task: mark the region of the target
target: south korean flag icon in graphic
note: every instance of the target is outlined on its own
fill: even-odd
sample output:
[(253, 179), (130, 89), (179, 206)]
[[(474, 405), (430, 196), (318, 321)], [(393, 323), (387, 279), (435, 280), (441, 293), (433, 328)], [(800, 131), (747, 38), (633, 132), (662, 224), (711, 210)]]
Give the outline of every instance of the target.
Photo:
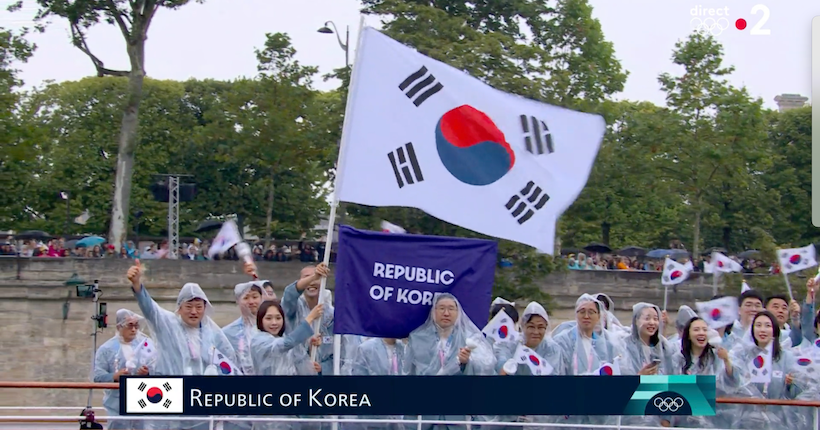
[(142, 378), (126, 377), (125, 382), (125, 394), (124, 401), (126, 414), (183, 414), (183, 378)]

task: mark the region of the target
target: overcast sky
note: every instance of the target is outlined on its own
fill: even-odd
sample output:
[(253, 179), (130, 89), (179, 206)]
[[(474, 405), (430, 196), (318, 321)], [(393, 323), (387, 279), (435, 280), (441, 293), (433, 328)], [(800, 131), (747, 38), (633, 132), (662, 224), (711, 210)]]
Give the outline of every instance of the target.
[[(630, 74), (625, 90), (618, 98), (649, 101), (659, 104), (665, 102), (656, 78), (662, 72), (679, 73), (670, 63), (671, 52), (676, 41), (686, 37), (692, 28), (693, 12), (702, 18), (709, 18), (709, 8), (714, 8), (712, 19), (727, 18), (719, 22), (726, 30), (715, 28), (716, 36), (724, 45), (726, 62), (738, 68), (729, 80), (736, 86), (746, 85), (753, 96), (763, 98), (767, 107), (775, 108), (774, 96), (784, 93), (795, 93), (811, 97), (811, 19), (820, 14), (820, 1), (813, 0), (591, 0), (595, 17), (601, 22), (606, 39), (614, 43), (617, 57)], [(147, 47), (146, 69), (149, 76), (158, 79), (184, 80), (190, 78), (232, 79), (256, 74), (256, 61), (253, 51), (263, 43), (266, 32), (285, 32), (291, 36), (301, 62), (318, 66), (323, 74), (344, 64), (344, 54), (334, 36), (315, 31), (327, 20), (335, 21), (344, 36), (345, 27), (350, 26), (351, 45), (355, 46), (359, 20), (359, 2), (355, 0), (208, 0), (203, 4), (190, 4), (177, 11), (160, 10), (151, 27)], [(30, 37), (39, 47), (33, 59), (21, 67), (27, 86), (39, 85), (46, 81), (76, 80), (95, 73), (87, 57), (69, 44), (67, 25), (55, 20), (46, 33)], [(110, 69), (127, 69), (128, 63), (121, 35), (114, 26), (102, 25), (90, 32), (89, 42), (94, 52)], [(15, 14), (0, 12), (0, 25), (8, 28), (21, 27), (34, 13), (34, 1), (26, 0), (26, 9)], [(758, 3), (768, 10), (768, 20), (759, 28), (771, 30), (769, 35), (751, 35), (751, 30), (763, 19), (765, 12), (750, 13)], [(316, 88), (331, 89), (339, 83), (316, 81)], [(738, 30), (734, 24), (739, 17), (748, 21), (745, 30)], [(379, 28), (378, 20), (368, 16), (367, 24)]]

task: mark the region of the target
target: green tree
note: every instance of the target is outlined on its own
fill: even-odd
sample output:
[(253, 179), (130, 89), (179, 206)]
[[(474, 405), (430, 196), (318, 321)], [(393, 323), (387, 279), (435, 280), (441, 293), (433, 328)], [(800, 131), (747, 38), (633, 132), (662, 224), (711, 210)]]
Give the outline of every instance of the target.
[[(111, 222), (109, 226), (109, 241), (119, 251), (127, 231), (136, 150), (138, 145), (138, 132), (140, 107), (144, 94), (143, 90), (145, 75), (145, 44), (151, 22), (161, 8), (177, 9), (187, 4), (189, 0), (36, 0), (39, 7), (35, 20), (39, 31), (45, 31), (44, 22), (53, 17), (64, 18), (69, 24), (72, 45), (89, 57), (98, 77), (113, 76), (126, 77), (129, 83), (124, 89), (125, 102), (122, 106), (122, 118), (118, 136), (114, 139), (117, 143), (115, 187), (111, 207)], [(88, 29), (100, 23), (116, 26), (123, 37), (130, 64), (130, 71), (113, 70), (105, 67), (104, 62), (91, 51), (87, 39)], [(19, 0), (8, 9), (13, 11), (21, 9), (23, 1)]]
[[(739, 190), (757, 181), (753, 176), (766, 169), (767, 156), (764, 125), (760, 100), (752, 101), (744, 89), (735, 89), (723, 78), (733, 71), (733, 67), (722, 67), (723, 48), (709, 34), (694, 33), (686, 41), (677, 42), (672, 58), (674, 64), (683, 67), (684, 73), (678, 77), (665, 73), (658, 78), (662, 89), (667, 95), (667, 107), (673, 113), (674, 121), (665, 123), (665, 132), (657, 137), (661, 147), (653, 157), (660, 176), (675, 182), (675, 188), (692, 217), (688, 220), (692, 228), (691, 240), (693, 254), (697, 255), (701, 247), (702, 223), (719, 201), (726, 205), (708, 223), (728, 225), (732, 221), (726, 218), (734, 209)], [(734, 224), (749, 222), (741, 218)]]
[(773, 166), (764, 178), (769, 189), (779, 193), (779, 203), (772, 211), (774, 219), (773, 236), (782, 243), (803, 246), (817, 240), (820, 235), (811, 222), (811, 201), (812, 149), (811, 145), (812, 125), (812, 106), (771, 114), (768, 139), (772, 146)]
[(648, 102), (618, 102), (611, 110), (618, 113), (611, 121), (606, 135), (586, 187), (562, 219), (562, 245), (569, 247), (582, 247), (591, 242), (602, 242), (616, 249), (629, 245), (667, 247), (670, 239), (676, 237), (678, 233), (682, 200), (673, 188), (671, 183), (658, 175), (653, 160), (660, 148), (655, 138), (663, 133), (671, 119), (669, 112)]
[[(45, 134), (38, 151), (38, 162), (32, 173), (34, 178), (29, 193), (20, 197), (30, 207), (46, 218), (38, 221), (27, 221), (18, 217), (21, 226), (40, 227), (61, 233), (66, 217), (64, 202), (58, 198), (60, 192), (68, 192), (71, 197), (72, 218), (87, 208), (92, 215), (85, 227), (73, 227), (66, 233), (91, 233), (100, 234), (109, 229), (111, 201), (116, 173), (117, 129), (115, 125), (127, 100), (128, 79), (120, 77), (104, 77), (50, 85), (33, 93), (27, 102), (27, 111), (36, 112), (30, 121)], [(167, 227), (167, 205), (153, 201), (148, 188), (154, 181), (153, 174), (170, 169), (171, 151), (187, 133), (180, 101), (184, 93), (183, 84), (172, 81), (158, 81), (147, 79), (145, 83), (141, 115), (147, 120), (136, 136), (136, 143), (142, 146), (139, 160), (142, 167), (134, 175), (134, 205), (145, 211), (143, 232), (156, 234)]]
[(36, 161), (37, 147), (37, 129), (27, 122), (26, 112), (22, 109), (20, 87), (23, 83), (19, 77), (18, 63), (25, 62), (31, 57), (35, 46), (25, 41), (24, 34), (16, 34), (11, 31), (0, 28), (0, 91), (0, 184), (4, 190), (0, 199), (0, 222), (7, 224), (13, 222), (15, 215), (25, 213), (26, 207), (25, 201), (19, 197), (26, 195), (31, 181), (31, 166)]

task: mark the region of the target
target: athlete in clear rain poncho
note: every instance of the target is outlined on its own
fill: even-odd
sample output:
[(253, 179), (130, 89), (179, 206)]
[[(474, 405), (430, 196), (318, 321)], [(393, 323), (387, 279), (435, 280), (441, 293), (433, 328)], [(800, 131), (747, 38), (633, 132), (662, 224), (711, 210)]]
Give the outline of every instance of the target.
[[(238, 362), (233, 348), (218, 326), (210, 317), (213, 312), (213, 307), (201, 287), (194, 283), (187, 283), (181, 288), (177, 298), (175, 313), (162, 308), (154, 301), (141, 283), (142, 268), (138, 259), (128, 272), (128, 277), (140, 308), (148, 323), (157, 345), (159, 355), (156, 366), (156, 373), (160, 375), (225, 375), (236, 374), (239, 369), (233, 369), (231, 364)], [(157, 425), (170, 429), (195, 430), (208, 429), (208, 422), (196, 421), (158, 421)]]
[[(319, 298), (321, 279), (329, 274), (327, 266), (322, 263), (316, 266), (308, 266), (302, 269), (299, 280), (287, 286), (283, 294), (281, 304), (286, 314), (287, 330), (291, 330), (297, 326), (299, 321), (304, 320), (312, 308), (320, 303), (324, 306), (324, 312), (320, 324), (320, 337), (321, 343), (317, 351), (317, 361), (322, 365), (322, 375), (333, 375), (333, 341), (334, 311), (331, 292), (327, 289), (322, 292), (323, 297)], [(352, 358), (355, 348), (361, 341), (361, 336), (346, 335), (342, 337), (341, 353), (341, 374), (349, 373), (349, 362)]]
[[(800, 393), (799, 385), (795, 383), (796, 359), (792, 352), (781, 348), (779, 325), (775, 316), (766, 310), (758, 313), (753, 319), (750, 330), (753, 337), (753, 343), (743, 343), (735, 345), (732, 355), (732, 363), (741, 371), (744, 384), (743, 390), (737, 396), (773, 399), (795, 399)], [(733, 428), (754, 429), (771, 429), (786, 428), (788, 421), (787, 406), (761, 406), (738, 408), (733, 424)], [(770, 382), (753, 382), (754, 373), (761, 373), (765, 371), (770, 375)]]
[(234, 291), (238, 307), (240, 311), (240, 317), (221, 329), (237, 354), (238, 363), (244, 375), (254, 375), (254, 368), (250, 350), (250, 342), (258, 330), (256, 322), (257, 312), (262, 301), (264, 291), (256, 282), (241, 283), (236, 285)]
[(602, 327), (610, 331), (610, 333), (625, 337), (629, 335), (630, 328), (621, 323), (614, 313), (615, 307), (615, 303), (610, 297), (610, 296), (604, 293), (598, 293), (595, 297), (603, 304), (606, 311), (602, 315)]
[[(652, 304), (641, 302), (633, 305), (633, 310), (631, 334), (624, 341), (624, 355), (620, 363), (621, 375), (675, 375), (673, 358), (676, 352), (661, 334), (661, 311), (659, 307)], [(652, 426), (660, 426), (663, 421), (667, 425), (671, 419), (667, 417), (649, 416), (628, 416), (622, 418), (622, 424), (627, 425)]]
[(676, 352), (680, 351), (681, 345), (681, 340), (684, 336), (685, 328), (689, 323), (691, 319), (697, 317), (696, 312), (686, 305), (683, 305), (679, 307), (675, 322), (676, 333), (667, 339), (671, 348)]
[[(614, 363), (617, 357), (621, 356), (623, 349), (617, 335), (611, 333), (602, 327), (602, 313), (606, 311), (602, 302), (588, 294), (583, 294), (576, 300), (576, 320), (558, 333), (553, 332), (553, 339), (561, 348), (564, 361), (564, 367), (567, 375), (594, 375), (606, 363)], [(562, 422), (570, 424), (614, 425), (617, 421), (617, 417), (603, 416), (564, 416)]]
[[(555, 341), (548, 335), (549, 323), (549, 315), (543, 306), (536, 302), (530, 302), (525, 309), (520, 320), (523, 334), (520, 342), (514, 342), (495, 343), (494, 348), (497, 360), (504, 364), (499, 373), (503, 375), (508, 375), (507, 368), (515, 368), (514, 375), (533, 376), (528, 365), (517, 363), (513, 357), (520, 343), (531, 349), (548, 363), (552, 368), (551, 376), (565, 375), (566, 373), (563, 351)], [(549, 416), (520, 417), (523, 421), (536, 422), (556, 422), (558, 418)]]
[[(137, 314), (126, 309), (119, 309), (116, 314), (116, 326), (117, 334), (100, 346), (95, 356), (93, 375), (93, 382), (100, 383), (119, 382), (120, 375), (148, 375), (152, 373), (156, 363), (157, 352), (153, 342), (147, 335), (140, 330), (140, 323), (144, 319)], [(120, 404), (119, 389), (107, 389), (104, 391), (103, 404), (108, 416), (118, 416)], [(127, 429), (140, 430), (145, 428), (148, 421), (140, 420), (129, 420), (125, 418), (111, 420), (106, 428), (114, 430), (122, 430)]]
[[(793, 373), (794, 383), (796, 385), (798, 393), (794, 400), (817, 401), (820, 397), (820, 349), (812, 345), (806, 345), (802, 348), (794, 352), (797, 358)], [(791, 429), (798, 430), (817, 430), (813, 426), (814, 413), (813, 408), (803, 407), (788, 407), (786, 410), (786, 419)]]
[[(445, 293), (435, 296), (429, 317), (423, 325), (411, 332), (406, 350), (405, 373), (409, 375), (430, 376), (475, 375), (494, 375), (496, 362), (491, 346), (480, 331), (464, 312), (458, 300), (451, 294)], [(433, 429), (439, 430), (459, 428), (459, 426), (426, 424), (422, 427), (426, 430)], [(424, 417), (431, 420), (439, 419), (453, 421), (465, 420), (464, 416), (449, 416), (447, 417)]]
[[(236, 284), (234, 291), (236, 300), (240, 313), (239, 318), (222, 328), (222, 332), (231, 344), (236, 353), (239, 367), (243, 375), (255, 375), (250, 348), (251, 340), (257, 331), (256, 324), (256, 315), (262, 300), (264, 291), (258, 281)], [(224, 430), (248, 430), (252, 428), (252, 421), (229, 421), (224, 423)]]
[[(674, 357), (674, 374), (683, 375), (715, 375), (716, 381), (717, 397), (732, 397), (737, 391), (740, 385), (740, 375), (735, 369), (728, 351), (721, 346), (722, 340), (716, 332), (709, 329), (706, 322), (702, 319), (696, 316), (689, 319), (682, 329), (681, 347)], [(675, 427), (708, 429), (709, 428), (729, 428), (731, 424), (732, 410), (731, 405), (716, 404), (716, 416), (688, 416), (674, 417), (672, 421)]]
[[(286, 335), (287, 323), (284, 318), (283, 310), (277, 300), (263, 302), (259, 309), (257, 316), (257, 331), (251, 342), (251, 350), (255, 374), (270, 376), (316, 375), (321, 368), (318, 364), (310, 360), (305, 344), (310, 340), (313, 335), (312, 323), (321, 317), (324, 310), (322, 305), (316, 305), (300, 323)], [(253, 430), (302, 430), (320, 427), (316, 424), (275, 422), (256, 422)], [(319, 339), (313, 339), (316, 344)]]
[[(358, 345), (351, 367), (351, 374), (355, 376), (396, 376), (401, 375), (405, 367), (406, 353), (407, 346), (402, 342), (396, 339), (380, 338), (371, 338)], [(344, 429), (359, 430), (404, 430), (415, 427), (411, 421), (407, 424), (398, 423), (383, 424), (379, 423), (343, 424)], [(381, 419), (402, 420), (403, 416), (361, 416), (358, 418), (369, 419)]]

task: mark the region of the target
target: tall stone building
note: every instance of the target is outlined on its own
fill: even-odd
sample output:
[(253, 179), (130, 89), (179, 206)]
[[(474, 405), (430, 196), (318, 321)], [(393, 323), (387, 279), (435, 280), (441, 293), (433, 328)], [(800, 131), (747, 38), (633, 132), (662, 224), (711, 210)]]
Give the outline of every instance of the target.
[(809, 98), (796, 94), (783, 94), (775, 97), (774, 99), (778, 106), (780, 112), (783, 112), (792, 109), (804, 107)]

